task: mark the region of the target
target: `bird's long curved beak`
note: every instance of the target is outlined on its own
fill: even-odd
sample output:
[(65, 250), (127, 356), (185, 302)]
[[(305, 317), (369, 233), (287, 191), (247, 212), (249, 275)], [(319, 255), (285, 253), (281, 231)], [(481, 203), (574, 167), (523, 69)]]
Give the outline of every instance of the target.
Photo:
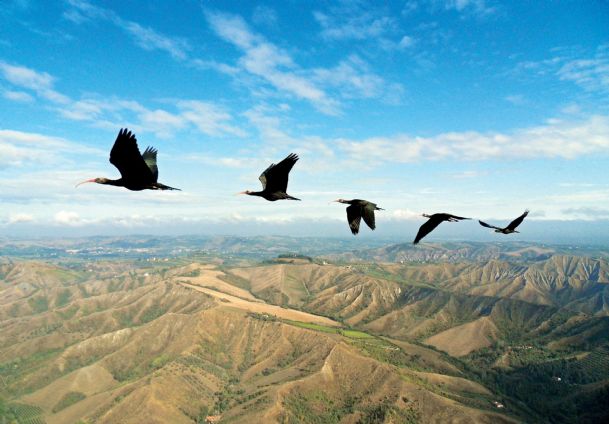
[(248, 193), (246, 191), (242, 191), (242, 192), (235, 193), (235, 195), (239, 195), (246, 194)]
[(81, 182), (76, 185), (75, 184), (75, 188), (85, 183), (94, 183), (95, 181), (95, 179), (88, 179), (90, 180), (86, 180)]

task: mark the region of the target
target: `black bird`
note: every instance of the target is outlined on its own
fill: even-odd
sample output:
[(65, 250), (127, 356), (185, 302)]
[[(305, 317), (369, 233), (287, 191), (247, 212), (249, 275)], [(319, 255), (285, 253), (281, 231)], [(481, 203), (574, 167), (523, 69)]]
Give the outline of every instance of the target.
[(133, 191), (139, 191), (147, 189), (154, 190), (181, 190), (176, 188), (170, 187), (158, 182), (157, 150), (151, 147), (147, 147), (143, 154), (140, 153), (135, 135), (126, 128), (120, 130), (111, 151), (109, 160), (120, 172), (122, 178), (115, 180), (101, 177), (88, 180), (81, 182), (76, 186), (86, 183), (94, 183), (117, 186), (121, 186)]
[(467, 220), (471, 218), (460, 217), (445, 213), (438, 213), (430, 215), (426, 214), (422, 214), (423, 217), (429, 218), (427, 222), (420, 227), (413, 244), (418, 244), (420, 240), (435, 229), (441, 223), (445, 221), (452, 222), (457, 222), (461, 220)]
[(371, 230), (375, 229), (375, 221), (374, 210), (385, 210), (376, 206), (377, 205), (368, 201), (359, 199), (348, 200), (342, 199), (338, 199), (333, 201), (350, 205), (346, 209), (349, 226), (353, 235), (358, 235), (360, 223), (362, 217)]
[(526, 216), (527, 216), (529, 212), (527, 209), (523, 214), (514, 220), (507, 226), (504, 228), (493, 226), (479, 220), (480, 225), (489, 228), (495, 229), (495, 232), (504, 234), (519, 233), (519, 232), (515, 230), (523, 221)]
[(284, 199), (293, 200), (301, 200), (287, 194), (288, 177), (290, 171), (299, 158), (296, 154), (291, 153), (283, 160), (277, 164), (272, 164), (260, 175), (259, 179), (262, 184), (263, 190), (258, 192), (248, 190), (238, 194), (245, 194), (253, 196), (259, 196), (269, 201), (284, 200)]

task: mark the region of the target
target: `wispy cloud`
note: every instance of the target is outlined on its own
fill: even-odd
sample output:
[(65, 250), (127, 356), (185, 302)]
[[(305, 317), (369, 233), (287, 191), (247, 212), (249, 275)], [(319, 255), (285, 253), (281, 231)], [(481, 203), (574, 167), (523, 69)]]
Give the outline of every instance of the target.
[(545, 125), (517, 130), (510, 133), (453, 132), (430, 137), (420, 137), (405, 135), (400, 135), (393, 137), (377, 137), (361, 141), (357, 141), (341, 139), (336, 141), (339, 147), (356, 160), (362, 160), (382, 162), (412, 162), (424, 160), (436, 160), (447, 159), (464, 161), (494, 159), (535, 158), (564, 158), (571, 159), (581, 156), (595, 154), (606, 154), (609, 150), (609, 116), (593, 116), (586, 120), (577, 122), (552, 120)]
[(446, 10), (453, 10), (458, 12), (467, 13), (471, 13), (480, 16), (490, 15), (496, 12), (497, 10), (496, 6), (490, 5), (488, 1), (484, 0), (432, 0), (433, 3), (439, 4), (443, 6)]
[(580, 207), (576, 208), (572, 208), (564, 209), (562, 212), (567, 215), (573, 215), (579, 218), (590, 219), (594, 220), (601, 219), (609, 219), (609, 209), (598, 208), (594, 207)]
[(0, 72), (7, 81), (18, 87), (31, 90), (41, 97), (54, 103), (65, 104), (71, 102), (68, 97), (58, 92), (53, 88), (54, 82), (54, 78), (46, 72), (38, 72), (26, 67), (6, 63), (0, 61)]
[(323, 113), (333, 116), (342, 112), (342, 100), (357, 98), (378, 98), (394, 102), (403, 94), (403, 87), (398, 84), (389, 84), (381, 77), (372, 71), (367, 63), (360, 57), (354, 54), (341, 61), (334, 67), (320, 67), (309, 69), (299, 66), (287, 51), (270, 42), (259, 34), (254, 32), (241, 17), (219, 12), (207, 12), (206, 15), (211, 27), (219, 37), (232, 44), (244, 53), (238, 61), (239, 69), (262, 80), (280, 92), (310, 102)]
[(597, 50), (593, 57), (565, 60), (557, 71), (559, 78), (563, 80), (571, 81), (588, 91), (599, 91), (609, 92), (609, 45), (602, 45)]
[(206, 16), (212, 29), (219, 37), (232, 44), (244, 53), (239, 62), (239, 67), (250, 74), (260, 78), (281, 92), (287, 93), (301, 99), (309, 101), (322, 112), (328, 114), (338, 114), (339, 107), (337, 102), (329, 97), (325, 91), (310, 78), (302, 75), (302, 71), (295, 63), (289, 54), (284, 50), (270, 42), (260, 35), (253, 32), (241, 17), (224, 13), (207, 11)]
[(328, 12), (315, 11), (313, 15), (315, 19), (321, 27), (321, 36), (326, 39), (333, 40), (366, 40), (371, 38), (376, 39), (383, 35), (396, 29), (397, 25), (395, 18), (383, 14), (379, 11), (372, 8), (361, 6), (356, 2), (352, 3), (343, 3)]
[(337, 87), (344, 98), (373, 98), (381, 96), (386, 87), (384, 79), (371, 71), (367, 63), (362, 60), (358, 55), (351, 55), (350, 57), (342, 61), (335, 68), (321, 69), (315, 69), (315, 76), (320, 82)]
[(175, 58), (183, 60), (187, 58), (186, 51), (190, 49), (188, 42), (182, 39), (174, 38), (163, 35), (150, 28), (144, 27), (134, 22), (124, 21), (125, 30), (132, 35), (136, 43), (141, 47), (147, 50), (156, 50), (156, 49), (165, 51)]
[(276, 24), (278, 19), (277, 13), (274, 9), (267, 6), (262, 5), (258, 5), (254, 10), (252, 17), (252, 20), (255, 24), (260, 25), (271, 26)]
[(62, 225), (68, 225), (73, 226), (84, 225), (86, 222), (82, 221), (78, 213), (71, 211), (67, 211), (63, 210), (58, 212), (54, 215), (54, 219), (55, 223)]
[[(183, 99), (173, 100), (173, 110), (158, 108), (151, 109), (136, 101), (112, 97), (95, 96), (88, 94), (88, 98), (74, 100), (58, 91), (54, 87), (55, 78), (47, 73), (16, 65), (10, 65), (0, 62), (0, 74), (10, 83), (18, 87), (29, 89), (50, 103), (52, 109), (65, 119), (88, 122), (97, 127), (109, 129), (120, 128), (126, 121), (134, 130), (151, 132), (161, 137), (169, 138), (176, 132), (190, 127), (210, 136), (232, 135), (242, 137), (247, 133), (232, 123), (233, 117), (222, 107), (209, 102)], [(15, 91), (12, 100), (16, 96), (27, 100), (28, 93)]]
[(609, 44), (602, 44), (596, 48), (594, 52), (585, 52), (578, 48), (561, 48), (553, 49), (554, 57), (535, 61), (520, 61), (510, 73), (513, 75), (545, 77), (553, 75), (560, 80), (572, 82), (588, 92), (609, 94)]
[(505, 100), (512, 104), (516, 106), (521, 106), (526, 104), (527, 102), (525, 98), (522, 94), (512, 94), (514, 95), (509, 95), (505, 97)]
[(68, 0), (68, 4), (72, 7), (64, 13), (64, 17), (74, 23), (81, 24), (93, 19), (103, 20), (113, 24), (130, 35), (136, 44), (146, 50), (159, 50), (167, 52), (175, 59), (184, 60), (188, 57), (187, 53), (190, 49), (189, 43), (185, 40), (181, 38), (168, 36), (148, 27), (145, 27), (136, 22), (126, 20), (117, 15), (114, 11), (96, 6), (85, 0)]
[(34, 98), (29, 94), (25, 92), (21, 91), (20, 91), (7, 90), (3, 92), (3, 97), (4, 97), (9, 100), (16, 101), (14, 102), (30, 103), (34, 101)]
[(61, 138), (48, 136), (41, 134), (0, 129), (0, 168), (7, 167), (19, 167), (28, 165), (41, 164), (52, 165), (62, 160), (63, 154), (67, 152), (74, 153), (100, 153), (97, 149), (90, 148)]
[(9, 215), (7, 222), (10, 226), (11, 224), (28, 223), (35, 222), (35, 219), (33, 215), (25, 213), (15, 213)]

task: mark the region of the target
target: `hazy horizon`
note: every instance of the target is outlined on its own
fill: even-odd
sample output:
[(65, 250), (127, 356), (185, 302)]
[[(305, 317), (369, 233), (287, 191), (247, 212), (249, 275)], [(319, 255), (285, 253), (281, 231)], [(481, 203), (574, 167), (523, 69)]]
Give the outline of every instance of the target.
[[(152, 237), (156, 236), (177, 237), (246, 237), (251, 238), (267, 236), (322, 239), (326, 238), (350, 240), (355, 246), (361, 238), (363, 245), (372, 241), (378, 244), (389, 243), (411, 243), (424, 219), (418, 220), (380, 222), (377, 217), (378, 226), (375, 232), (363, 227), (358, 236), (353, 236), (349, 231), (346, 220), (329, 220), (321, 222), (303, 220), (291, 222), (272, 223), (231, 222), (220, 225), (202, 220), (195, 222), (176, 222), (153, 226), (143, 224), (139, 226), (129, 228), (114, 226), (84, 224), (70, 227), (53, 226), (43, 227), (29, 226), (11, 233), (6, 227), (0, 229), (0, 237), (8, 239), (24, 240), (40, 238), (52, 239), (88, 237)], [(609, 221), (543, 221), (527, 220), (521, 229), (522, 233), (507, 235), (497, 234), (480, 226), (476, 220), (455, 224), (445, 223), (423, 240), (421, 244), (441, 242), (473, 242), (500, 243), (521, 242), (543, 244), (596, 245), (603, 246), (609, 245)]]

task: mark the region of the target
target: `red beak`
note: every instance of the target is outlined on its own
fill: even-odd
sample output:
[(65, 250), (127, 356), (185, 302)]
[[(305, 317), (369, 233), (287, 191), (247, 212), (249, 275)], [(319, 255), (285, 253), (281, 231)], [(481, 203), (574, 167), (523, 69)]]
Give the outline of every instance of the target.
[(86, 180), (79, 183), (75, 186), (75, 188), (85, 183), (93, 183), (95, 182), (95, 178), (87, 180)]

